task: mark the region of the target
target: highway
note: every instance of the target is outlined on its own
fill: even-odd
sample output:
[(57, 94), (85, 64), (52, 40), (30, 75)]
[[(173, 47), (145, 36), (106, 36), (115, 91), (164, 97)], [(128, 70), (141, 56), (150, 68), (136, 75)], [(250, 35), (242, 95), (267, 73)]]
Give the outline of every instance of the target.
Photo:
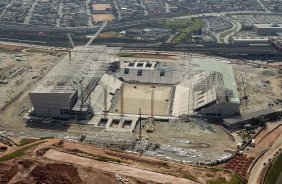
[[(121, 47), (124, 51), (128, 50), (129, 51), (135, 50), (146, 51), (152, 50), (153, 51), (159, 51), (182, 52), (191, 52), (203, 54), (211, 54), (225, 56), (242, 56), (246, 57), (251, 56), (256, 56), (266, 58), (271, 57), (278, 58), (282, 58), (282, 52), (280, 52), (270, 45), (244, 45), (222, 44), (207, 43), (205, 44), (182, 44), (160, 43), (94, 43), (97, 44), (106, 45), (110, 47)], [(21, 43), (5, 41), (0, 41), (1, 44), (14, 45), (22, 46), (27, 47), (31, 47), (40, 49), (57, 50), (64, 51), (67, 49), (58, 47), (46, 46), (47, 45), (52, 45), (52, 43), (39, 43), (30, 41), (26, 43)]]
[[(100, 28), (99, 24), (98, 26), (88, 27), (56, 27), (40, 26), (30, 25), (20, 24), (5, 22), (0, 22), (0, 30), (13, 31), (20, 31), (25, 32), (23, 31), (38, 32), (42, 32), (69, 33), (88, 33), (95, 32)], [(129, 27), (148, 23), (149, 21), (153, 21), (165, 19), (170, 18), (168, 17), (144, 17), (144, 19), (131, 21), (123, 22), (115, 22), (108, 25), (105, 29), (106, 30), (122, 29), (125, 28)], [(172, 19), (180, 19), (197, 17), (208, 16), (222, 16), (226, 15), (243, 14), (274, 14), (270, 12), (256, 11), (239, 11), (235, 12), (231, 11), (230, 12), (210, 13), (205, 13), (189, 15), (182, 16), (172, 17)]]
[(269, 45), (252, 46), (246, 45), (221, 44), (202, 44), (204, 45), (198, 44), (176, 44), (178, 45), (172, 44), (132, 44), (128, 43), (130, 44), (107, 44), (110, 46), (115, 46), (122, 47), (123, 50), (145, 50), (166, 51), (172, 51), (193, 52), (208, 53), (212, 54), (233, 55), (277, 55), (278, 57), (282, 57), (282, 52), (279, 52), (271, 46)]

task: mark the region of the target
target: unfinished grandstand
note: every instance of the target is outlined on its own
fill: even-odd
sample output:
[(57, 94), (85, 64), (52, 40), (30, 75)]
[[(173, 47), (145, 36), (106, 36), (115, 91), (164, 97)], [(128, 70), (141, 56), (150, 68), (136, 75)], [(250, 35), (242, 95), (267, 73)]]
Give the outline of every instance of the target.
[(96, 87), (102, 75), (110, 68), (110, 64), (115, 60), (113, 56), (118, 52), (119, 48), (109, 48), (101, 46), (98, 47), (94, 46), (89, 47), (77, 47), (72, 50), (72, 54), (61, 61), (49, 72), (38, 87), (34, 91), (29, 94), (31, 102), (33, 106), (33, 110), (32, 114), (36, 116), (44, 117), (67, 118), (88, 119), (92, 117), (94, 113), (91, 104), (91, 94)]
[(121, 49), (101, 46), (86, 46), (82, 47), (75, 47), (72, 51), (71, 58), (67, 57), (52, 69), (37, 88), (29, 94), (33, 109), (32, 115), (46, 118), (47, 117), (70, 119), (89, 119), (88, 123), (91, 123), (96, 126), (103, 126), (110, 130), (127, 127), (129, 131), (134, 130), (140, 111), (143, 117), (149, 117), (161, 119), (172, 119), (183, 115), (194, 116), (200, 116), (216, 118), (224, 118), (232, 116), (238, 112), (240, 103), (238, 95), (234, 76), (232, 68), (228, 63), (211, 58), (207, 59), (203, 58), (198, 58), (186, 57), (181, 60), (148, 59), (124, 58), (116, 56)]

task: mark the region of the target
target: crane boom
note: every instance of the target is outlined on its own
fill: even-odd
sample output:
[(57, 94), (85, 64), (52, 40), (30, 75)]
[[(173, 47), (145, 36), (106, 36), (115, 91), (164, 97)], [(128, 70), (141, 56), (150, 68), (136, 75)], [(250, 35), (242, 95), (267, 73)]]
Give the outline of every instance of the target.
[(90, 40), (89, 40), (85, 46), (90, 46), (92, 43), (97, 37), (104, 29), (107, 25), (109, 23), (106, 21), (95, 34), (95, 36), (94, 34)]
[(74, 43), (70, 34), (67, 34), (69, 40), (72, 47), (73, 49), (75, 47)]

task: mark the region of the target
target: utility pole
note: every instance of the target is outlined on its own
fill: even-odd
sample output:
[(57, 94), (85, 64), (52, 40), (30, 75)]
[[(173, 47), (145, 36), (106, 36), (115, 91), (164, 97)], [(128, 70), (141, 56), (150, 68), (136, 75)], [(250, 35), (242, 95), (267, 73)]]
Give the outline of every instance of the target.
[(104, 112), (106, 116), (107, 111), (108, 113), (107, 102), (107, 86), (105, 86), (104, 89)]
[(139, 108), (139, 119), (138, 117), (139, 125), (139, 138), (141, 141), (142, 135), (142, 127), (141, 114), (141, 108)]
[(151, 96), (151, 117), (153, 120), (154, 114), (154, 89), (152, 89)]
[(246, 90), (246, 86), (245, 82), (243, 78), (243, 75), (241, 74), (242, 83), (243, 87), (244, 93), (243, 99), (245, 100), (245, 106), (247, 110), (247, 102), (248, 98)]
[(121, 120), (123, 118), (124, 112), (124, 93), (123, 95), (124, 91), (124, 86), (122, 85), (120, 89), (121, 95), (121, 108), (120, 106), (121, 110), (120, 113), (121, 111)]

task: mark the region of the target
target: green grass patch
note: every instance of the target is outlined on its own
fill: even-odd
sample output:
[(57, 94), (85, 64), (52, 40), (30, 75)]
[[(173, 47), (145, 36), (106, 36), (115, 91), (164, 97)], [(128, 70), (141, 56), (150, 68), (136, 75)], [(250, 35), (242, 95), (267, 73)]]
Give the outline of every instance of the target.
[(279, 176), (282, 172), (282, 153), (280, 153), (280, 154), (273, 162), (267, 173), (265, 180), (265, 184), (274, 184), (279, 177)]
[(193, 181), (197, 182), (198, 180), (197, 181), (197, 177), (194, 176), (189, 173), (184, 173), (182, 176), (183, 178)]
[(32, 143), (37, 141), (40, 139), (33, 139), (27, 138), (23, 138), (19, 143), (21, 144), (19, 145), (24, 145)]
[(216, 173), (214, 172), (224, 171), (222, 169), (213, 167), (214, 168), (208, 168), (211, 172)]
[(194, 32), (198, 32), (203, 26), (203, 22), (199, 19), (189, 19), (188, 21), (184, 19), (184, 21), (180, 23), (179, 22), (180, 26), (177, 26), (180, 33), (175, 36), (172, 40), (172, 43), (178, 43), (184, 40), (191, 40), (192, 38), (192, 33)]
[(118, 159), (111, 158), (104, 156), (97, 155), (89, 153), (76, 149), (75, 149), (71, 151), (71, 153), (76, 155), (79, 156), (87, 158), (89, 158), (100, 161), (107, 162), (112, 162), (121, 163), (122, 161)]
[(4, 156), (0, 158), (0, 162), (6, 161), (22, 156), (26, 153), (24, 152), (32, 148), (37, 146), (43, 142), (38, 142), (38, 143), (27, 146), (19, 149), (9, 154), (5, 155)]
[(151, 24), (149, 26), (155, 27), (159, 27), (169, 29), (173, 29), (179, 32), (172, 40), (172, 43), (178, 43), (184, 40), (191, 40), (192, 38), (192, 36), (191, 36), (193, 32), (198, 32), (203, 26), (204, 25), (201, 19), (193, 18), (189, 19), (170, 19), (155, 21)]
[(241, 177), (237, 174), (233, 174), (230, 180), (226, 180), (225, 178), (220, 177), (216, 179), (207, 181), (207, 184), (243, 184), (245, 183)]
[(133, 57), (137, 54), (133, 53), (118, 53), (117, 56), (120, 57)]

